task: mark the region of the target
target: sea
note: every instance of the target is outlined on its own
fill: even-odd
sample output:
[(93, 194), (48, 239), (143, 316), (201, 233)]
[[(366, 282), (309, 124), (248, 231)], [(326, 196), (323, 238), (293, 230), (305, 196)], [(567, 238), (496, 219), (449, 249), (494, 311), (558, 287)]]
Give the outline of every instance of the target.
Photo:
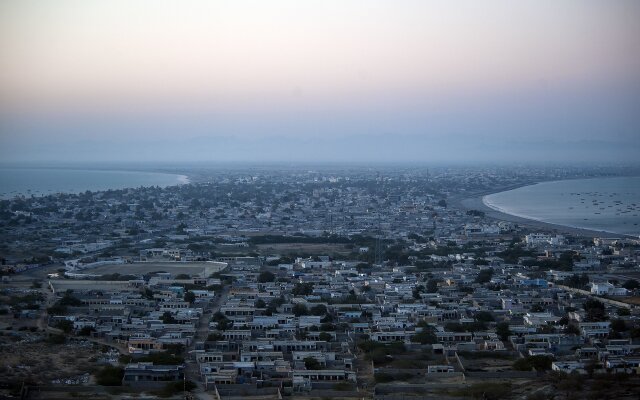
[(21, 196), (40, 196), (58, 193), (77, 193), (87, 191), (102, 191), (112, 189), (118, 189), (155, 186), (164, 187), (181, 184), (188, 183), (188, 178), (184, 175), (154, 172), (114, 170), (82, 169), (50, 168), (0, 168), (0, 198), (5, 199)]
[(600, 178), (568, 180), (544, 182), (507, 191), (483, 196), (483, 203), (494, 210), (528, 219), (571, 227), (587, 229), (640, 237), (640, 177), (607, 177)]

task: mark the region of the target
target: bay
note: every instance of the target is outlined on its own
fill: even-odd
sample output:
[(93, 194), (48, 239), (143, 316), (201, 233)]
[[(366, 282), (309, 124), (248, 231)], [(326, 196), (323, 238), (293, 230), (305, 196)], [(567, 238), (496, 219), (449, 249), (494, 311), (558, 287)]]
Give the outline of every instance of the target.
[(102, 191), (112, 189), (119, 189), (156, 186), (165, 187), (184, 183), (188, 183), (188, 177), (181, 175), (155, 172), (137, 171), (57, 168), (50, 169), (42, 168), (0, 168), (0, 198), (10, 198), (21, 195), (28, 196), (34, 195), (39, 196), (57, 193), (77, 193), (87, 191)]
[(634, 236), (640, 236), (640, 177), (608, 177), (604, 178), (581, 179), (544, 182), (507, 191), (488, 195), (483, 197), (484, 204), (495, 210), (520, 217), (554, 224)]

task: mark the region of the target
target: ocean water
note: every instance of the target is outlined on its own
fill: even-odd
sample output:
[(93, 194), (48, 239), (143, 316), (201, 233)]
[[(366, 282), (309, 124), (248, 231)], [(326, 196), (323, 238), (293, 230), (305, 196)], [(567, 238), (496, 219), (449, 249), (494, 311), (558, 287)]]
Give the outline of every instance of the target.
[(56, 193), (77, 193), (87, 191), (95, 191), (130, 188), (145, 186), (156, 186), (165, 187), (189, 182), (187, 177), (183, 175), (149, 172), (110, 170), (55, 169), (33, 168), (0, 168), (0, 198), (10, 198), (20, 195), (30, 196), (32, 195), (39, 196)]
[(485, 196), (482, 201), (489, 207), (502, 212), (521, 217), (554, 224), (636, 236), (640, 236), (640, 177), (613, 177), (545, 182)]

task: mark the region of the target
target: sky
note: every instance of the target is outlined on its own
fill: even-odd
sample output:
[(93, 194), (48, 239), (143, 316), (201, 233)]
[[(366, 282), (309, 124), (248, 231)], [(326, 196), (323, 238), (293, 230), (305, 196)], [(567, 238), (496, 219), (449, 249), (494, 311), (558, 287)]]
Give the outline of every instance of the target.
[(519, 1), (333, 0), (179, 0), (0, 0), (0, 158), (2, 162), (206, 161), (503, 162), (526, 161), (612, 162), (640, 160), (640, 2), (633, 0), (523, 0)]

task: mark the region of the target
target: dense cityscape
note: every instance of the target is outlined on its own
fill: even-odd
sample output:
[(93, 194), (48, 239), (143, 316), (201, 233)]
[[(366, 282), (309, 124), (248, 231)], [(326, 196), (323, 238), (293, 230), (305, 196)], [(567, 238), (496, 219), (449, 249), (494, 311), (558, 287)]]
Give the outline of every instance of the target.
[(608, 399), (638, 398), (640, 362), (640, 243), (637, 237), (594, 232), (510, 218), (486, 207), (473, 208), (467, 199), (542, 181), (637, 174), (633, 168), (521, 167), (514, 168), (336, 167), (237, 167), (188, 170), (191, 184), (38, 196), (21, 195), (0, 201), (0, 246), (1, 266), (0, 346), (4, 360), (0, 373), (4, 398), (200, 398), (204, 399), (335, 398), (416, 399), (423, 398), (551, 399), (580, 398)]

